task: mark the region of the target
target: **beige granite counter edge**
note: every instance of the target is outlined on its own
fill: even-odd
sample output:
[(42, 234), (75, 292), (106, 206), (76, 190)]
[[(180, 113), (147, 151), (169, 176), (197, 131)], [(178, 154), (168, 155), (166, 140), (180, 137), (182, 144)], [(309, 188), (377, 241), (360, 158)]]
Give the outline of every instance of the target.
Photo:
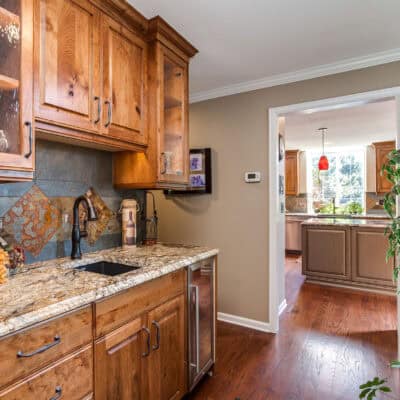
[(0, 322), (0, 338), (31, 326), (61, 315), (120, 292), (168, 274), (188, 266), (199, 261), (218, 255), (219, 249), (211, 249), (207, 251), (199, 253), (194, 256), (189, 256), (181, 260), (158, 267), (154, 268), (154, 270), (129, 276), (125, 280), (87, 292), (50, 305), (20, 316), (10, 318), (3, 322)]

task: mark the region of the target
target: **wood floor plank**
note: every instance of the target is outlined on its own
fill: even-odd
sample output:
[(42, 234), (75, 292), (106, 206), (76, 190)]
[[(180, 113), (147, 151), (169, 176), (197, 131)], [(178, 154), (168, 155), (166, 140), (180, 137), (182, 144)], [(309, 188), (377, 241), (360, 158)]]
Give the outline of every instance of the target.
[(279, 335), (272, 335), (225, 323), (218, 322), (217, 353), (218, 358), (214, 376), (205, 378), (187, 399), (198, 400), (353, 400), (358, 398), (358, 385), (377, 375), (388, 379), (395, 392), (400, 394), (400, 371), (389, 368), (389, 362), (396, 358), (397, 339), (396, 330), (396, 301), (395, 297), (305, 283), (301, 271), (301, 260), (297, 257), (288, 257), (286, 263), (286, 289), (288, 306), (281, 318)]

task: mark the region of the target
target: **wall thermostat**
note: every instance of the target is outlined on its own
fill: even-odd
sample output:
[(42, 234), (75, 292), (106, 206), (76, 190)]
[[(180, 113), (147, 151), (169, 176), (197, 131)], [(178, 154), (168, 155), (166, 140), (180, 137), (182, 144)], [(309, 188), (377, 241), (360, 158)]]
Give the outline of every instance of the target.
[(245, 175), (245, 182), (250, 183), (257, 183), (261, 181), (261, 173), (259, 172), (246, 172)]

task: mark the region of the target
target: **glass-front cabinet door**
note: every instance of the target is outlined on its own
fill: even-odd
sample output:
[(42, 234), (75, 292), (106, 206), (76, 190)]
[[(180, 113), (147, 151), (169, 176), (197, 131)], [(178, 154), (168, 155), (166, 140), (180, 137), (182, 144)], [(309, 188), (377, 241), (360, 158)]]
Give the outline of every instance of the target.
[(162, 103), (161, 112), (160, 153), (159, 178), (161, 182), (167, 182), (183, 184), (188, 182), (189, 157), (188, 138), (187, 91), (188, 91), (188, 67), (187, 63), (165, 48), (162, 48), (162, 53), (161, 57), (163, 70), (162, 73), (163, 78), (161, 83)]
[(34, 142), (32, 120), (32, 75), (33, 17), (32, 10), (33, 0), (0, 0), (0, 181), (25, 180), (32, 179), (34, 158)]

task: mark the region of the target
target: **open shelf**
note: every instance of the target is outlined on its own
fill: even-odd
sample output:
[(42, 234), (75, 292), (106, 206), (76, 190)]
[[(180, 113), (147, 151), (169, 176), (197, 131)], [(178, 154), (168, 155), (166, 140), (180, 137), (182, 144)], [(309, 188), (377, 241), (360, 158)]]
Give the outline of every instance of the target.
[(20, 25), (20, 17), (17, 15), (13, 13), (2, 7), (0, 7), (0, 27), (4, 29), (4, 27), (11, 24), (15, 25), (19, 27)]
[(19, 88), (19, 81), (15, 79), (0, 74), (0, 90), (14, 90)]

